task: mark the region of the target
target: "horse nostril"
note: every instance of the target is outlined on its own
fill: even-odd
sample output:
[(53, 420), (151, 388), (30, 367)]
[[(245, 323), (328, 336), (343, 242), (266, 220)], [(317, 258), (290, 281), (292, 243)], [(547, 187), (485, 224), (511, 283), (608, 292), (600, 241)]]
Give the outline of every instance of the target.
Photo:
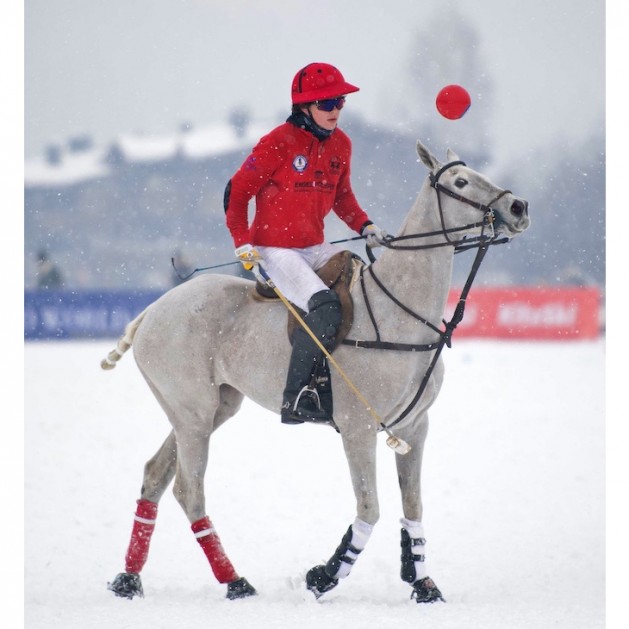
[(520, 217), (526, 213), (526, 203), (519, 200), (515, 200), (511, 207), (511, 212), (515, 217)]

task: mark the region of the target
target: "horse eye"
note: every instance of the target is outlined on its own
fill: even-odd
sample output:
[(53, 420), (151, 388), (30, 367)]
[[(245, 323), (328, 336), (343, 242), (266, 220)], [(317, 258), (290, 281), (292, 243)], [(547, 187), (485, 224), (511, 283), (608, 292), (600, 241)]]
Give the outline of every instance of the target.
[(465, 187), (467, 185), (468, 181), (462, 178), (457, 178), (457, 179), (454, 184), (457, 188), (461, 189)]

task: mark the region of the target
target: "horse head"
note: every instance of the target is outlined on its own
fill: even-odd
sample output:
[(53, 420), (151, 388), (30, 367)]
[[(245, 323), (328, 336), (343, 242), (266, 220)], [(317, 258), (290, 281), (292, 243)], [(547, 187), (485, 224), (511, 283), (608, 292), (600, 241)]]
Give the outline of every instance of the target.
[(421, 142), (417, 141), (417, 152), (421, 160), (430, 171), (429, 179), (430, 185), (436, 191), (441, 224), (444, 232), (448, 229), (462, 232), (461, 226), (469, 227), (469, 231), (478, 231), (490, 226), (496, 235), (500, 234), (510, 238), (520, 234), (529, 227), (528, 202), (509, 191), (498, 187), (485, 176), (468, 167), (451, 148), (447, 150), (447, 160), (445, 164), (439, 161)]

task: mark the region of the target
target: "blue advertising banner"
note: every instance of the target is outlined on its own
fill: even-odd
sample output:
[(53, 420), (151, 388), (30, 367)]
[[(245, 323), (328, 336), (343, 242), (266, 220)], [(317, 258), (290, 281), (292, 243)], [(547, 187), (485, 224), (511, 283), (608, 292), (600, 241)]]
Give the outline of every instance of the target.
[(25, 291), (24, 318), (24, 332), (26, 340), (47, 339), (114, 338), (123, 334), (126, 324), (160, 296), (163, 292), (153, 291)]

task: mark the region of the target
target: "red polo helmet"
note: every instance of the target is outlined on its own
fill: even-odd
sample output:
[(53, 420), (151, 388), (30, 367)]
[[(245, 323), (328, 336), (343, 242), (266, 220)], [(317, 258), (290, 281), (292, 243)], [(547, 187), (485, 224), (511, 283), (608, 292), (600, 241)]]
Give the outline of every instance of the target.
[(359, 88), (345, 81), (344, 77), (338, 69), (330, 64), (316, 62), (308, 65), (298, 71), (293, 80), (291, 90), (292, 104), (302, 104), (335, 97), (359, 91)]

